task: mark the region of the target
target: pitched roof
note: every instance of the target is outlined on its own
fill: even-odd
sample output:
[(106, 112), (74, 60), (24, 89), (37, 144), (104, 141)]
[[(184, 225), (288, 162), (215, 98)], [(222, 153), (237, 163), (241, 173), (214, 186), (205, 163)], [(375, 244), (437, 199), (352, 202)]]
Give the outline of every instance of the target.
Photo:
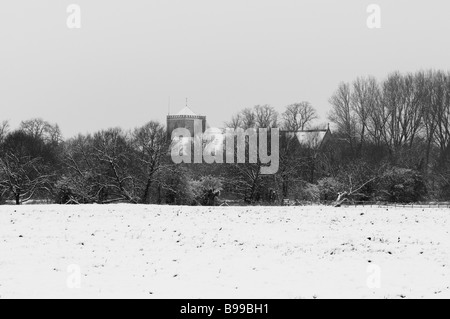
[(324, 140), (329, 132), (328, 130), (309, 130), (309, 131), (287, 132), (286, 133), (288, 137), (293, 137), (295, 136), (301, 145), (308, 146), (308, 147), (317, 148), (321, 146)]
[(198, 115), (194, 113), (190, 108), (186, 106), (185, 108), (184, 108), (175, 115), (181, 116), (185, 115), (186, 116), (196, 116)]

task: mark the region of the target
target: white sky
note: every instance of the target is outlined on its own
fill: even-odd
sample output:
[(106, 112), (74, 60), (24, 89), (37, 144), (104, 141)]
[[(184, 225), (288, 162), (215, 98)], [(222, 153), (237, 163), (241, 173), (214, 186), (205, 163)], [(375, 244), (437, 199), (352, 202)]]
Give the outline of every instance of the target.
[[(165, 121), (170, 95), (173, 114), (184, 107), (186, 96), (193, 111), (207, 116), (210, 126), (220, 126), (240, 109), (258, 104), (271, 104), (281, 112), (285, 105), (304, 100), (310, 101), (319, 111), (322, 122), (327, 122), (328, 100), (340, 81), (350, 81), (360, 75), (373, 75), (381, 79), (392, 71), (413, 71), (429, 68), (450, 70), (450, 2), (446, 0), (305, 0), (69, 0), (5, 0), (0, 2), (0, 121), (9, 119), (14, 127), (22, 120), (37, 117), (58, 123), (66, 137), (119, 125), (126, 129), (141, 125), (152, 119)], [(372, 3), (380, 4), (382, 11), (382, 30), (367, 29), (367, 6)], [(70, 30), (66, 25), (68, 4), (80, 4), (82, 11), (82, 29)]]

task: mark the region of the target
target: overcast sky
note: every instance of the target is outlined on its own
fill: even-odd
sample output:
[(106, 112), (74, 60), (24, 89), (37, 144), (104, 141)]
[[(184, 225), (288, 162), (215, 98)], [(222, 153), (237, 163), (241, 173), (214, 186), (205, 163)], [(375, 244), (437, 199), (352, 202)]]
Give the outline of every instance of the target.
[[(450, 70), (450, 1), (446, 0), (301, 0), (13, 0), (2, 0), (0, 6), (0, 121), (7, 119), (16, 127), (21, 120), (40, 117), (59, 124), (65, 137), (115, 126), (129, 129), (153, 119), (164, 121), (167, 114), (169, 96), (173, 113), (184, 107), (186, 96), (193, 111), (207, 116), (210, 126), (220, 126), (240, 109), (258, 104), (271, 104), (281, 112), (285, 105), (305, 100), (310, 101), (319, 111), (322, 122), (327, 122), (326, 115), (329, 109), (328, 99), (341, 81), (351, 81), (359, 75), (373, 75), (380, 79), (396, 69), (404, 72), (430, 68)], [(367, 6), (372, 3), (381, 5), (382, 29), (367, 28)], [(67, 27), (67, 7), (73, 3), (80, 5), (82, 29), (73, 30)]]

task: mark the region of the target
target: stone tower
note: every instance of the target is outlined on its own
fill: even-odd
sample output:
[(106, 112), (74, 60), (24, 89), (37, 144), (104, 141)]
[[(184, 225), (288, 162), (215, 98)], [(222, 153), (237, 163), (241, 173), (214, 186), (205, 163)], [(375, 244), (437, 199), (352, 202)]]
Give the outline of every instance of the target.
[(171, 138), (173, 130), (180, 128), (184, 128), (188, 129), (192, 138), (194, 135), (194, 128), (196, 127), (201, 128), (201, 133), (204, 133), (206, 129), (206, 116), (200, 116), (194, 113), (188, 106), (183, 109), (175, 115), (167, 115), (167, 129), (168, 137)]

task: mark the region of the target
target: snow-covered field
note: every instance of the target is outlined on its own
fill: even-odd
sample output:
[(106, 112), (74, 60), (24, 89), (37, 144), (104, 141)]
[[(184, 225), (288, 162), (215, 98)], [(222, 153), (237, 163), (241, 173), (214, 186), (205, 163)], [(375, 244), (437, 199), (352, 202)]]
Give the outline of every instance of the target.
[(214, 208), (116, 205), (52, 206), (0, 206), (0, 298), (82, 298), (112, 297), (165, 298), (376, 298), (450, 298), (450, 213), (449, 209), (290, 207), (228, 207)]

